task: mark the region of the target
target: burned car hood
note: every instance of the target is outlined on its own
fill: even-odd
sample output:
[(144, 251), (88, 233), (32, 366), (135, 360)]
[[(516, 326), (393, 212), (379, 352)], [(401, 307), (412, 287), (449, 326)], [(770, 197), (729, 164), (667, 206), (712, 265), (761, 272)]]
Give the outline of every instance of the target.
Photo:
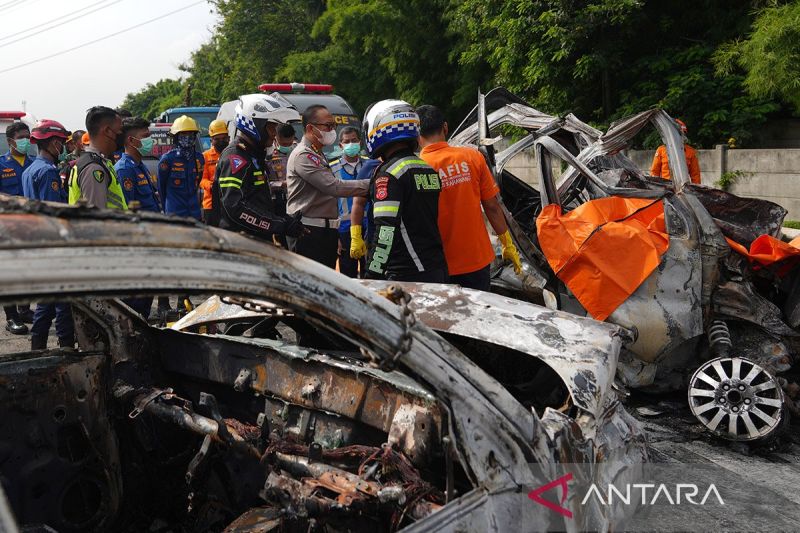
[[(499, 295), (468, 289), (453, 285), (418, 283), (396, 283), (374, 280), (359, 280), (363, 285), (377, 292), (385, 291), (391, 285), (403, 287), (412, 297), (411, 306), (418, 319), (435, 331), (483, 341), (496, 346), (511, 348), (539, 359), (555, 371), (565, 384), (575, 405), (595, 416), (601, 416), (608, 394), (613, 394), (612, 387), (620, 348), (625, 340), (630, 340), (629, 333), (623, 328)], [(213, 296), (172, 326), (175, 330), (196, 330), (203, 326), (215, 323), (268, 316), (273, 310), (253, 308), (263, 306), (264, 302), (227, 302)]]

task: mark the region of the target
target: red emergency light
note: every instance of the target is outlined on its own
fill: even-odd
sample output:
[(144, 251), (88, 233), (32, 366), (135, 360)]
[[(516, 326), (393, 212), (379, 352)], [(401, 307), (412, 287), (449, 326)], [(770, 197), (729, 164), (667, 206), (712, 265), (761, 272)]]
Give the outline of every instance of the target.
[(27, 114), (21, 111), (0, 111), (0, 119), (11, 119), (18, 120)]
[(293, 93), (332, 93), (334, 89), (333, 85), (329, 84), (320, 84), (298, 83), (268, 83), (259, 85), (259, 90), (266, 92)]

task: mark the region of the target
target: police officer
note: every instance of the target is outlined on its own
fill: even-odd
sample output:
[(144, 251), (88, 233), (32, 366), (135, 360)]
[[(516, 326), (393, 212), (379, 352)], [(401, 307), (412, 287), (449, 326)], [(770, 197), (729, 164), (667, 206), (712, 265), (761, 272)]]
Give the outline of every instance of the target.
[(439, 174), (415, 154), (418, 140), (419, 120), (414, 108), (406, 102), (399, 100), (383, 100), (370, 106), (365, 113), (364, 127), (367, 150), (371, 158), (380, 157), (383, 162), (373, 175), (368, 196), (373, 203), (373, 217), (375, 228), (373, 246), (367, 261), (367, 276), (374, 278), (384, 277), (389, 280), (446, 283), (447, 279), (447, 267), (437, 223), (439, 195), (441, 188)]
[[(344, 180), (354, 180), (365, 163), (371, 160), (365, 156), (361, 155), (361, 137), (357, 128), (349, 126), (341, 130), (339, 145), (342, 150), (342, 156), (330, 163), (335, 175)], [(365, 259), (354, 259), (350, 257), (351, 237), (351, 225), (350, 216), (354, 200), (353, 198), (339, 198), (339, 271), (346, 276), (353, 278), (365, 276)], [(365, 219), (359, 223), (362, 238), (367, 227)]]
[(120, 210), (127, 210), (127, 204), (113, 165), (110, 159), (115, 151), (123, 149), (122, 120), (118, 113), (113, 109), (103, 106), (94, 106), (87, 112), (86, 125), (90, 143), (71, 169), (68, 188), (68, 202), (75, 205), (81, 199), (94, 206)]
[(276, 92), (270, 95), (256, 94), (241, 96), (236, 107), (235, 120), (237, 135), (232, 143), (222, 152), (217, 167), (213, 188), (215, 218), (219, 217), (219, 227), (239, 231), (243, 230), (252, 235), (265, 240), (271, 240), (274, 234), (283, 234), (298, 238), (303, 232), (303, 226), (298, 217), (293, 218), (275, 214), (268, 190), (265, 159), (267, 148), (272, 146), (277, 125), (301, 118), (296, 110)]
[(158, 187), (165, 213), (201, 219), (201, 210), (197, 192), (204, 164), (203, 155), (196, 150), (196, 144), (199, 128), (195, 120), (187, 115), (182, 115), (172, 124), (170, 131), (175, 147), (160, 158), (158, 169)]
[[(33, 159), (27, 155), (30, 142), (30, 129), (25, 123), (18, 121), (9, 125), (6, 129), (6, 134), (9, 151), (0, 158), (0, 192), (11, 195), (22, 196), (22, 185), (21, 178), (24, 171), (33, 163)], [(19, 306), (10, 305), (4, 307), (6, 318), (6, 330), (13, 334), (24, 335), (28, 333), (28, 329), (24, 322), (31, 322), (33, 318), (33, 312), (26, 306)]]
[[(32, 199), (66, 203), (67, 197), (57, 166), (60, 154), (65, 153), (65, 145), (70, 134), (61, 123), (51, 120), (43, 120), (34, 127), (30, 139), (38, 146), (38, 156), (22, 175), (23, 192), (26, 197)], [(66, 303), (38, 303), (36, 308), (31, 329), (31, 350), (46, 349), (49, 330), (54, 318), (58, 339), (58, 345), (67, 348), (74, 348), (74, 326), (70, 305)]]
[(307, 108), (302, 115), (304, 137), (291, 154), (288, 161), (287, 180), (288, 197), (287, 202), (287, 211), (290, 216), (302, 215), (302, 222), (309, 229), (309, 233), (289, 241), (290, 248), (297, 253), (317, 261), (331, 268), (335, 268), (339, 243), (338, 197), (364, 196), (369, 186), (369, 180), (354, 180), (346, 181), (335, 176), (322, 151), (322, 147), (332, 145), (336, 140), (336, 125), (332, 115), (325, 106), (315, 105)]
[(203, 152), (204, 163), (200, 187), (202, 190), (202, 210), (203, 220), (208, 224), (211, 217), (211, 213), (213, 205), (212, 198), (212, 187), (214, 180), (216, 168), (221, 153), (228, 145), (230, 141), (226, 124), (223, 120), (215, 119), (209, 125), (209, 134), (211, 142), (211, 147), (207, 150)]

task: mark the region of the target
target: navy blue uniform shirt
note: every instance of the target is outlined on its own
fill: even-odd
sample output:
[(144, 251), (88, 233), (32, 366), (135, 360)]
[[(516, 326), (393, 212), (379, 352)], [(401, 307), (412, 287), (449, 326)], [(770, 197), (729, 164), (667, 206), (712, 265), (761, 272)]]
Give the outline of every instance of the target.
[(138, 201), (142, 210), (154, 212), (161, 212), (161, 207), (157, 192), (156, 186), (143, 161), (138, 163), (127, 153), (123, 153), (114, 167), (118, 177), (119, 182), (128, 205), (133, 201)]

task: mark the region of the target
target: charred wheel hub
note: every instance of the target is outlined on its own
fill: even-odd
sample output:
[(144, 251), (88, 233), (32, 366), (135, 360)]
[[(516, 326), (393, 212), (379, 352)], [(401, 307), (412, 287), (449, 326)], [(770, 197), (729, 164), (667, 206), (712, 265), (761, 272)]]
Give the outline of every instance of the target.
[(690, 408), (697, 419), (705, 426), (718, 436), (731, 440), (744, 441), (755, 440), (769, 436), (779, 427), (782, 416), (783, 397), (781, 389), (775, 378), (757, 364), (747, 359), (736, 357), (732, 358), (724, 357), (707, 362), (698, 369), (692, 377), (688, 393)]

